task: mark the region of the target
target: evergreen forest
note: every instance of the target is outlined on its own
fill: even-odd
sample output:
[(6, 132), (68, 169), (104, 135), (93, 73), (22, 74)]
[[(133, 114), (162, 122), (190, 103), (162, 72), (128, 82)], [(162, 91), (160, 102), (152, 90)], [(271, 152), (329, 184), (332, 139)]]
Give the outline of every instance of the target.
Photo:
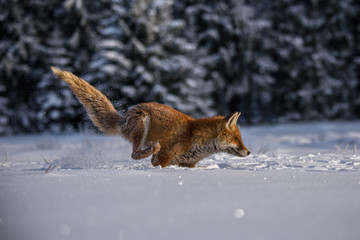
[(57, 133), (77, 131), (92, 128), (86, 113), (69, 88), (52, 74), (50, 66), (70, 71), (86, 80), (106, 95), (120, 112), (137, 103), (153, 101), (166, 104), (194, 117), (225, 115), (235, 111), (242, 111), (240, 123), (251, 124), (322, 120), (352, 120), (360, 118), (360, 2), (356, 0), (206, 0), (0, 0), (0, 135), (37, 132), (50, 132)]

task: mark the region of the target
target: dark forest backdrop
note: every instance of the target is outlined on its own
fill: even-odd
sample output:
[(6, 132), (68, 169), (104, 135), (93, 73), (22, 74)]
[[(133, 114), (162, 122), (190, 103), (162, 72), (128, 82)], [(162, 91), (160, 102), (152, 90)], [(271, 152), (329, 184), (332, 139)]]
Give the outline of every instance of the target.
[(255, 0), (251, 1), (231, 0), (96, 0), (0, 0), (0, 134), (49, 131), (56, 132), (69, 131), (83, 127), (83, 122), (88, 122), (85, 112), (66, 85), (54, 77), (50, 71), (51, 65), (71, 71), (85, 79), (102, 91), (110, 98), (119, 112), (138, 102), (153, 101), (167, 104), (195, 117), (225, 114), (238, 110), (243, 112), (242, 121), (248, 123), (328, 119), (354, 119), (360, 117), (360, 4), (358, 0)]

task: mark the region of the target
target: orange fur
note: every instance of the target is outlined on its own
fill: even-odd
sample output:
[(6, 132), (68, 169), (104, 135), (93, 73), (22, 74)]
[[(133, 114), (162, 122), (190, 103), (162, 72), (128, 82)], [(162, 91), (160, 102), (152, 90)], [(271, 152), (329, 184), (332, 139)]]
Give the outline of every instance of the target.
[(129, 109), (125, 116), (120, 115), (106, 97), (87, 82), (71, 73), (52, 67), (51, 69), (58, 77), (67, 82), (88, 113), (95, 126), (100, 130), (108, 134), (116, 134), (122, 136), (133, 144), (133, 148), (132, 159), (141, 159), (152, 155), (151, 163), (155, 166), (159, 165), (163, 167), (170, 165), (177, 165), (187, 167), (195, 167), (200, 160), (215, 153), (222, 152), (226, 152), (241, 157), (249, 155), (250, 153), (242, 142), (241, 134), (236, 124), (238, 118), (240, 113), (235, 113), (226, 117), (221, 116), (199, 119), (195, 119), (168, 106), (157, 103), (144, 103), (136, 105)]

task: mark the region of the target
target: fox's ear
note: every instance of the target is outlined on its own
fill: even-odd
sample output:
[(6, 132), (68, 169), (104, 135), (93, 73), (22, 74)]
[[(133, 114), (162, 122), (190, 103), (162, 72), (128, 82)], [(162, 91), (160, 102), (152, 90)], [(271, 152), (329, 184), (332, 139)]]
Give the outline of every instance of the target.
[(225, 118), (226, 122), (226, 128), (232, 129), (230, 128), (236, 127), (236, 124), (238, 119), (241, 114), (241, 112), (236, 112), (230, 115)]

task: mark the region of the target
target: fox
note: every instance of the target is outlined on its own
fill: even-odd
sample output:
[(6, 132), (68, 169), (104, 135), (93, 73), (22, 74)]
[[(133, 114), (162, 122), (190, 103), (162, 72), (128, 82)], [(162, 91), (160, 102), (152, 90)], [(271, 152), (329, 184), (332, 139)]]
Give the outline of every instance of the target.
[(237, 124), (238, 119), (241, 114), (240, 112), (235, 112), (227, 116), (218, 116), (196, 119), (189, 116), (169, 106), (154, 102), (140, 103), (129, 108), (126, 113), (120, 114), (106, 96), (86, 81), (70, 72), (61, 70), (53, 66), (50, 68), (55, 75), (67, 83), (73, 92), (85, 109), (90, 119), (97, 128), (102, 132), (108, 135), (118, 135), (124, 138), (132, 144), (132, 152), (131, 157), (135, 160), (139, 160), (151, 156), (151, 162), (154, 167), (159, 166), (164, 168), (170, 165), (176, 165), (191, 168), (195, 167), (199, 161), (214, 154), (223, 152), (240, 157), (245, 157), (251, 154), (242, 141), (242, 136)]

